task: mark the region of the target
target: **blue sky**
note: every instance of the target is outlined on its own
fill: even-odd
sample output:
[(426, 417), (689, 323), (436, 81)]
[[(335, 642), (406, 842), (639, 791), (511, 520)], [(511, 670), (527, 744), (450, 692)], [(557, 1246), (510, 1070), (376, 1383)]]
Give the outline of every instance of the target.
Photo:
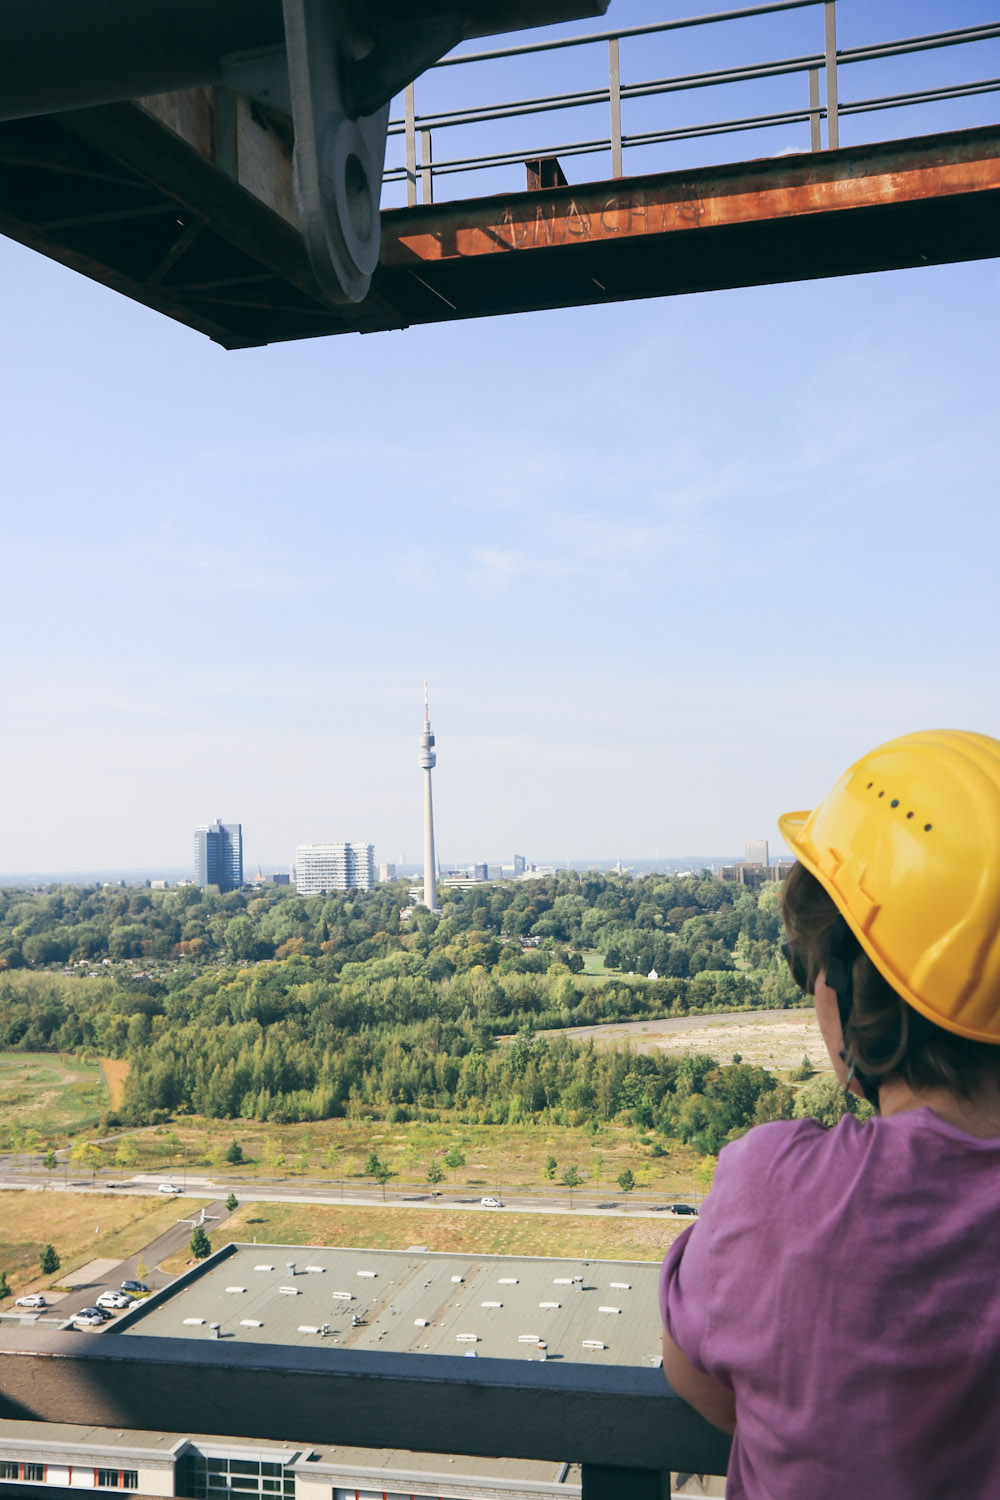
[[(371, 838), (379, 858), (419, 857), (421, 797), (417, 744), (426, 676), (440, 752), (435, 791), (443, 859), (734, 853), (747, 837), (771, 837), (778, 812), (811, 804), (854, 756), (890, 735), (938, 723), (998, 734), (996, 263), (988, 262), (480, 321), (226, 353), (200, 337), (1, 239), (4, 349), (2, 666), (9, 729), (0, 743), (0, 871), (187, 864), (194, 824), (216, 817), (243, 821), (248, 863), (284, 867), (300, 840)], [(841, 44), (993, 19), (988, 5), (841, 3)], [(841, 85), (842, 97), (1000, 72), (995, 44), (911, 59), (908, 75)], [(997, 96), (843, 124), (842, 141), (995, 120)], [(769, 31), (760, 56), (819, 46), (819, 9)], [(625, 26), (683, 10), (614, 0), (606, 21)], [(732, 159), (749, 146), (741, 139), (686, 145), (684, 161)], [(680, 33), (668, 72), (699, 64), (695, 33)], [(625, 77), (653, 76), (660, 61), (622, 49)], [(584, 128), (547, 116), (537, 140), (575, 138)], [(563, 86), (580, 57), (559, 53), (547, 86)], [(703, 64), (747, 53), (742, 34)], [(570, 180), (585, 180), (598, 166), (576, 163)]]

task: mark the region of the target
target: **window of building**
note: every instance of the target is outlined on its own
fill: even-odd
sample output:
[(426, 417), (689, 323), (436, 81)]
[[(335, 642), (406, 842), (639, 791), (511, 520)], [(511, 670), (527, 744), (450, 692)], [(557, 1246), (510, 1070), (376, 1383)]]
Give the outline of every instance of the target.
[(0, 1480), (18, 1480), (20, 1476), (19, 1473), (19, 1463), (12, 1461), (0, 1460)]
[(192, 1500), (225, 1500), (226, 1495), (235, 1500), (248, 1500), (252, 1497), (265, 1497), (269, 1500), (295, 1500), (295, 1474), (278, 1463), (253, 1459), (208, 1457), (190, 1451), (182, 1456), (177, 1467), (177, 1495)]
[(114, 1468), (98, 1468), (95, 1472), (95, 1486), (101, 1488), (121, 1488), (134, 1490), (138, 1488), (138, 1472), (133, 1470), (125, 1470)]
[(45, 1468), (43, 1464), (33, 1463), (25, 1463), (23, 1466), (23, 1479), (28, 1482), (44, 1482), (45, 1478)]

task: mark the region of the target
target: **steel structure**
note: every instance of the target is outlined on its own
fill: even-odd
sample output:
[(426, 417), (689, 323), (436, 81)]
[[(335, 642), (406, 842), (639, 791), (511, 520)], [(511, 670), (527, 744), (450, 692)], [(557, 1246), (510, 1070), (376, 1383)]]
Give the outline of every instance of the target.
[[(541, 6), (495, 0), (464, 10), (457, 0), (375, 4), (327, 0), (166, 0), (139, 6), (114, 0), (10, 0), (0, 82), (0, 231), (232, 347), (349, 331), (372, 332), (427, 322), (993, 256), (1000, 253), (1000, 129), (990, 117), (972, 129), (841, 148), (839, 122), (937, 102), (995, 95), (1000, 79), (990, 74), (844, 97), (853, 68), (988, 44), (1000, 37), (999, 22), (839, 49), (836, 0), (781, 0), (641, 27), (444, 57), (431, 69), (436, 80), (532, 55), (568, 48), (603, 62), (592, 87), (420, 112), (423, 82), (404, 87), (399, 118), (389, 120), (387, 97), (460, 36), (566, 15), (603, 12), (608, 0), (549, 0)], [(621, 48), (639, 38), (795, 10), (817, 16), (817, 49), (794, 56), (669, 77), (622, 79)], [(693, 122), (632, 129), (628, 113), (638, 102), (777, 79), (801, 80), (801, 104)], [(634, 153), (693, 140), (774, 130), (802, 132), (802, 153), (677, 171), (623, 173)], [(536, 121), (537, 134), (527, 150), (461, 149), (433, 158), (443, 132), (495, 129), (508, 120)], [(384, 173), (390, 193), (405, 183), (406, 207), (377, 211), (384, 139), (404, 156)], [(475, 172), (476, 195), (436, 204), (435, 190)], [(544, 122), (583, 110), (592, 133), (573, 136)], [(94, 17), (108, 58), (90, 71), (74, 64), (95, 51)], [(563, 166), (590, 161), (595, 180), (570, 184)], [(607, 110), (607, 134), (592, 134), (594, 106)], [(316, 74), (324, 57), (337, 77)], [(168, 29), (168, 14), (191, 24)]]

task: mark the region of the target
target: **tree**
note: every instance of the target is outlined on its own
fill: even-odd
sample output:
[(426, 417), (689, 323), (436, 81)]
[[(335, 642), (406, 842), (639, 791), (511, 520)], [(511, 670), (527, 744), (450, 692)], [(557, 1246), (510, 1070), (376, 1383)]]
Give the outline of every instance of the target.
[(11, 1292), (5, 1271), (0, 1271), (0, 1300), (4, 1299), (10, 1296)]
[(202, 1225), (196, 1225), (189, 1244), (189, 1250), (196, 1259), (204, 1259), (212, 1253), (211, 1243)]
[(858, 1114), (861, 1102), (854, 1095), (846, 1092), (832, 1073), (818, 1074), (800, 1088), (794, 1102), (793, 1112), (794, 1118), (814, 1118), (826, 1128), (832, 1127), (848, 1112)]
[(466, 1159), (457, 1145), (453, 1145), (449, 1150), (444, 1157), (444, 1163), (450, 1170), (455, 1170), (465, 1165)]
[(584, 1179), (575, 1166), (571, 1166), (563, 1172), (561, 1180), (563, 1185), (569, 1189), (570, 1197), (570, 1207), (572, 1207), (573, 1199), (573, 1190), (581, 1185)]
[(225, 1160), (232, 1165), (239, 1165), (244, 1163), (244, 1154), (240, 1143), (234, 1139), (227, 1150)]
[(139, 1280), (144, 1282), (149, 1273), (149, 1269), (141, 1255), (136, 1266), (136, 1275)]
[(619, 1175), (617, 1180), (620, 1188), (624, 1193), (629, 1193), (634, 1189), (635, 1181), (634, 1174), (630, 1169), (626, 1168)]
[(225, 1201), (225, 1206), (228, 1212), (231, 1214), (238, 1208), (238, 1201), (234, 1193), (230, 1192), (230, 1193)]
[(554, 1156), (549, 1155), (546, 1160), (544, 1171), (545, 1177), (549, 1180), (553, 1180), (557, 1169), (557, 1161)]
[(46, 1275), (52, 1275), (59, 1269), (61, 1262), (58, 1254), (50, 1242), (42, 1248), (39, 1258), (41, 1272)]
[(382, 1187), (383, 1201), (385, 1201), (386, 1195), (386, 1185), (389, 1180), (396, 1175), (385, 1163), (378, 1162), (377, 1167), (373, 1175), (378, 1184)]
[(139, 1158), (139, 1153), (135, 1141), (128, 1137), (124, 1137), (118, 1144), (115, 1155), (116, 1164), (126, 1169), (137, 1165)]
[(427, 1177), (428, 1182), (435, 1185), (444, 1180), (444, 1173), (439, 1162), (435, 1159), (431, 1164), (428, 1170)]
[(58, 1160), (54, 1149), (50, 1147), (43, 1160), (43, 1164), (46, 1170), (50, 1174), (57, 1169)]
[(373, 1150), (367, 1156), (364, 1167), (364, 1175), (376, 1178), (381, 1164), (376, 1152)]

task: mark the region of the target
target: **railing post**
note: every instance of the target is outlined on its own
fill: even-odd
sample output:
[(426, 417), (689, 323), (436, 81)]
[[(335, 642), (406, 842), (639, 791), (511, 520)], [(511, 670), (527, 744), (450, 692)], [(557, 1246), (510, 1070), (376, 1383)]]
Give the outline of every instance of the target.
[(433, 203), (432, 146), (431, 133), (430, 129), (421, 129), (421, 198), (423, 203), (428, 204)]
[(611, 134), (612, 178), (619, 179), (623, 176), (621, 126), (621, 106), (619, 38), (609, 38), (609, 82)]
[(407, 205), (411, 207), (417, 204), (415, 116), (414, 87), (411, 83), (405, 87), (404, 96), (405, 144), (407, 191)]
[(632, 1469), (591, 1464), (584, 1464), (581, 1469), (582, 1491), (581, 1500), (669, 1500), (670, 1490), (670, 1475), (656, 1470)]
[(810, 135), (810, 149), (814, 152), (821, 150), (821, 114), (819, 100), (819, 74), (818, 69), (809, 69), (808, 74), (809, 97)]
[(839, 145), (839, 133), (837, 79), (836, 6), (835, 0), (825, 0), (825, 58), (827, 125), (827, 144), (829, 149), (837, 149)]

